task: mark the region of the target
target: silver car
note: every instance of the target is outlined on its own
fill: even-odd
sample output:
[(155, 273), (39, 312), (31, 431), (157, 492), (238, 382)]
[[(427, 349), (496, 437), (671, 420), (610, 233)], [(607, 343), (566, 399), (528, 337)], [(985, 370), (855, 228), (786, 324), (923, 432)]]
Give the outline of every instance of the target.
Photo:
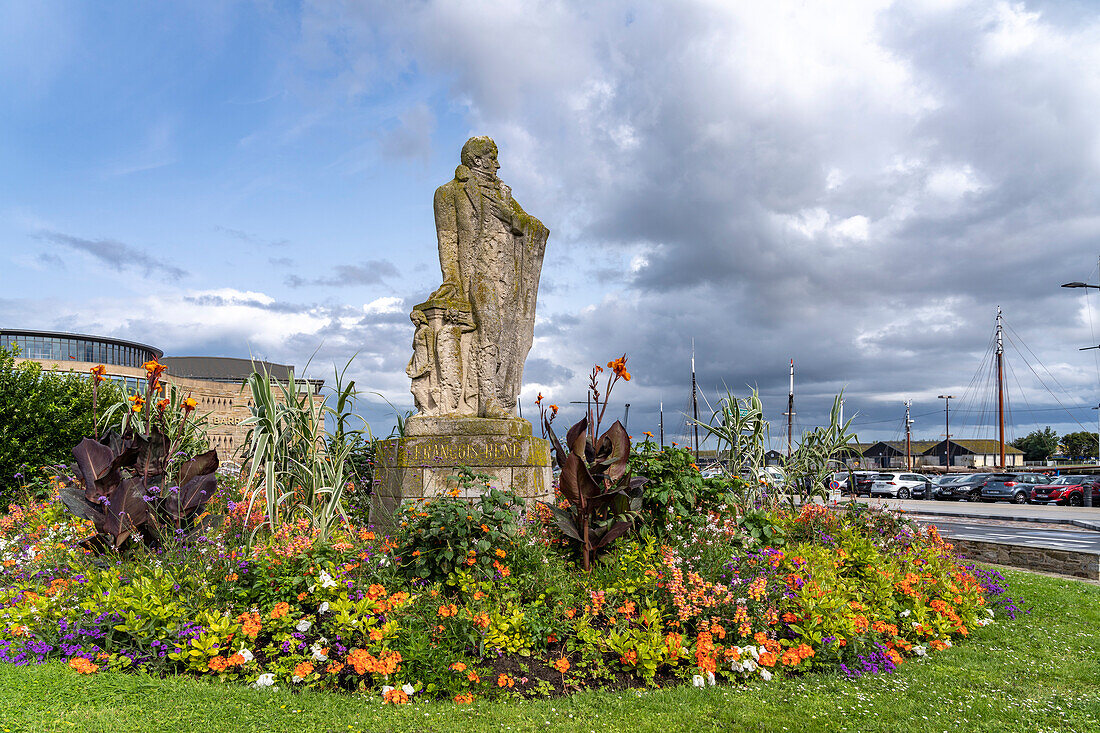
[(903, 472), (881, 472), (876, 475), (871, 487), (871, 496), (888, 496), (900, 499), (907, 499), (913, 497), (922, 497), (927, 496), (931, 489), (931, 481), (926, 477), (919, 474)]

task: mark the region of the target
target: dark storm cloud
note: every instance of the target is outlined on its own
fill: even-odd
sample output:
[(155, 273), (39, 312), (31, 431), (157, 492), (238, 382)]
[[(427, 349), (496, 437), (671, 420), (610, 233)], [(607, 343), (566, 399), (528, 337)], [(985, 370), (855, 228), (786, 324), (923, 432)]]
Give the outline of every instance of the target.
[[(86, 254), (117, 271), (132, 269), (138, 270), (147, 275), (160, 273), (176, 279), (185, 277), (190, 273), (180, 268), (163, 262), (143, 250), (116, 240), (108, 239), (88, 239), (49, 230), (42, 230), (34, 235), (37, 239)], [(48, 252), (47, 257), (57, 256), (55, 252)]]
[(317, 286), (344, 287), (381, 284), (386, 277), (395, 277), (400, 273), (391, 262), (384, 260), (371, 260), (357, 264), (339, 265), (333, 268), (333, 275), (311, 278), (304, 278), (298, 275), (287, 276), (285, 282), (288, 286), (296, 288), (306, 286)]
[[(691, 342), (695, 341), (699, 384), (711, 398), (726, 385), (740, 395), (757, 386), (777, 426), (785, 407), (788, 359), (796, 359), (797, 424), (821, 422), (835, 394), (845, 388), (846, 407), (872, 435), (894, 436), (907, 395), (932, 438), (940, 392), (960, 393), (960, 421), (980, 417), (986, 353), (998, 304), (1010, 324), (1019, 421), (1045, 421), (1057, 403), (1032, 370), (1068, 405), (1093, 400), (1097, 375), (1092, 361), (1074, 350), (1092, 338), (1080, 295), (1057, 288), (1064, 281), (1088, 279), (1100, 234), (1100, 130), (1095, 123), (1100, 22), (1094, 8), (966, 1), (947, 8), (905, 2), (871, 8), (849, 4), (561, 3), (533, 8), (517, 2), (484, 14), (443, 2), (395, 10), (384, 5), (306, 6), (298, 52), (308, 63), (312, 80), (334, 99), (354, 98), (408, 77), (405, 122), (393, 129), (389, 143), (419, 159), (425, 139), (458, 146), (427, 112), (440, 96), (466, 110), (470, 130), (494, 135), (501, 149), (502, 177), (551, 229), (536, 338), (526, 377), (533, 383), (544, 363), (574, 372), (554, 388), (581, 399), (588, 366), (628, 352), (634, 380), (617, 388), (616, 399), (632, 403), (630, 425), (652, 430), (659, 399), (678, 414), (689, 393)], [(353, 269), (287, 281), (294, 286), (378, 283), (386, 273)], [(373, 359), (400, 384), (408, 346), (403, 342)], [(381, 338), (383, 325), (336, 324), (332, 340)], [(394, 316), (393, 331), (407, 341), (408, 324)], [(453, 166), (452, 146), (438, 158)]]

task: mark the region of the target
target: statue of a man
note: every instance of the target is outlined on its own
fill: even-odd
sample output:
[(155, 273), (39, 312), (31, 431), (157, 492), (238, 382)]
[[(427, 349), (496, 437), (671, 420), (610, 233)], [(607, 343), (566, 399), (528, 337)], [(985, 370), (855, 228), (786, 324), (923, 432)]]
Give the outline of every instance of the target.
[(522, 381), (523, 363), (532, 343), (535, 302), (548, 231), (536, 218), (529, 216), (512, 197), (510, 188), (498, 179), (497, 147), (490, 137), (473, 137), (464, 144), (454, 179), (438, 188), (433, 202), (443, 283), (421, 307), (433, 304), (460, 303), (473, 315), (467, 363), (463, 365), (465, 391), (457, 412), (492, 418), (511, 418)]

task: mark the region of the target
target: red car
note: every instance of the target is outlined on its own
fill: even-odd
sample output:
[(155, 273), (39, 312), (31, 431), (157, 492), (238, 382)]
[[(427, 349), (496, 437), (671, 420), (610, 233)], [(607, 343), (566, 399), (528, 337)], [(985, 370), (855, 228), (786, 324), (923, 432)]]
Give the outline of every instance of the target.
[(1054, 478), (1050, 484), (1038, 486), (1031, 491), (1031, 504), (1052, 504), (1076, 506), (1082, 506), (1085, 487), (1090, 487), (1092, 494), (1092, 506), (1100, 506), (1100, 477), (1084, 475), (1062, 475)]

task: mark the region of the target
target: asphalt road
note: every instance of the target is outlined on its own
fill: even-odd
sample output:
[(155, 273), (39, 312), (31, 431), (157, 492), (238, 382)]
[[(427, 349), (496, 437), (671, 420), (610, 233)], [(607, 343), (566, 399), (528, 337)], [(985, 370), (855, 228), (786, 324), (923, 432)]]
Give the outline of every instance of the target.
[(1039, 525), (1024, 523), (1019, 527), (974, 523), (922, 517), (914, 517), (920, 524), (933, 524), (948, 538), (984, 540), (1024, 546), (1082, 551), (1100, 552), (1100, 532), (1090, 531), (1074, 531), (1053, 528), (1047, 529)]

